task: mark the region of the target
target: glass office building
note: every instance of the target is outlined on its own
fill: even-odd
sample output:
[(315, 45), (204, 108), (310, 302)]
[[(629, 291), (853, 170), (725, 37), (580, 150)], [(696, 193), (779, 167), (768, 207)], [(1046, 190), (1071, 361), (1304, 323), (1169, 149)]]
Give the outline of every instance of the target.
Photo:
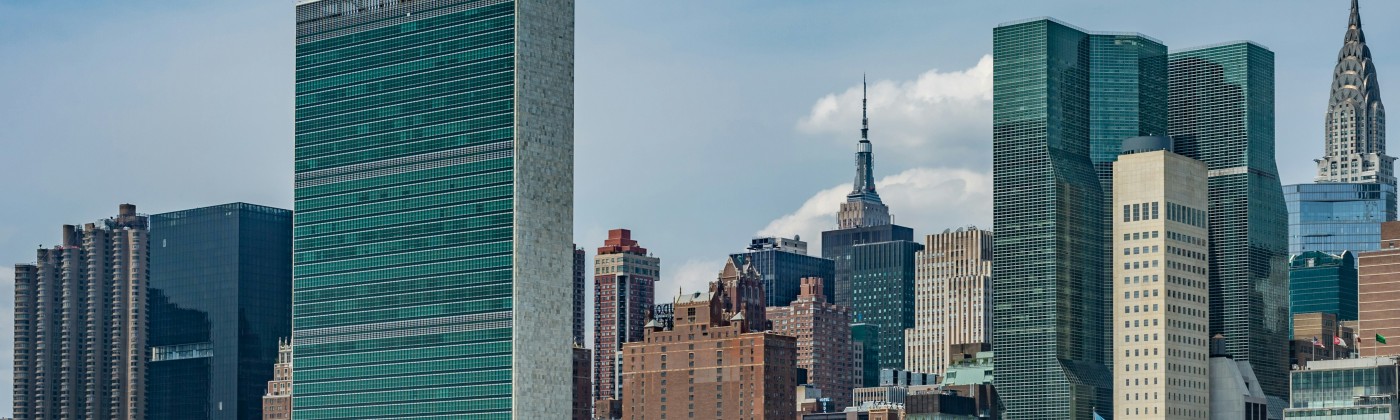
[(1363, 252), (1379, 249), (1380, 237), (1380, 223), (1396, 219), (1396, 192), (1394, 186), (1381, 183), (1316, 183), (1287, 185), (1283, 186), (1288, 215), (1289, 229), (1289, 254), (1294, 255), (1309, 251), (1315, 251), (1336, 254), (1344, 251)]
[(293, 315), (294, 365), (294, 420), (380, 418), (568, 418), (571, 406), (571, 395), (572, 238), (573, 2), (569, 0), (300, 0), (296, 6), (295, 197)]
[(1275, 162), (1274, 119), (1274, 55), (1268, 48), (1249, 42), (1234, 42), (1178, 51), (1169, 54), (1169, 134), (1175, 139), (1178, 153), (1205, 163), (1209, 169), (1210, 265), (1210, 333), (1225, 335), (1227, 352), (1237, 360), (1250, 362), (1266, 395), (1283, 399), (1287, 392), (1289, 319), (1287, 290), (1288, 236), (1287, 212)]
[(1364, 358), (1309, 362), (1307, 369), (1292, 371), (1289, 407), (1283, 413), (1285, 419), (1372, 420), (1400, 420), (1400, 393), (1400, 375), (1394, 357), (1368, 357)]
[(857, 245), (893, 241), (913, 241), (913, 229), (903, 226), (888, 224), (882, 225), (840, 229), (822, 232), (822, 258), (833, 260), (834, 272), (834, 280), (832, 284), (834, 303), (849, 307), (853, 307), (852, 278), (854, 272), (853, 247)]
[(798, 297), (802, 277), (819, 277), (823, 279), (823, 293), (830, 304), (833, 298), (835, 269), (834, 261), (797, 252), (793, 249), (785, 249), (774, 245), (779, 238), (755, 238), (746, 252), (730, 255), (741, 263), (747, 262), (753, 265), (763, 278), (766, 306), (788, 306)]
[(1357, 262), (1353, 253), (1345, 251), (1340, 254), (1332, 254), (1315, 251), (1309, 251), (1291, 257), (1289, 269), (1290, 323), (1293, 315), (1308, 313), (1328, 313), (1336, 316), (1337, 321), (1353, 321), (1358, 319), (1358, 275)]
[(993, 30), (994, 65), (993, 122), (994, 239), (992, 340), (997, 366), (996, 387), (1010, 418), (1089, 418), (1096, 408), (1103, 414), (1112, 413), (1112, 372), (1105, 364), (1105, 267), (1104, 198), (1091, 155), (1090, 34), (1051, 18), (1001, 24)]
[(149, 313), (149, 361), (147, 377), (147, 414), (152, 419), (258, 420), (262, 418), (262, 398), (278, 356), (278, 340), (291, 336), (291, 249), (292, 211), (243, 203), (231, 204), (150, 215), (151, 249)]
[(859, 315), (862, 322), (877, 326), (879, 333), (877, 341), (879, 369), (904, 369), (905, 329), (914, 328), (914, 312), (915, 254), (925, 246), (911, 241), (891, 241), (870, 244), (861, 244), (853, 247), (853, 259), (852, 290), (855, 314)]

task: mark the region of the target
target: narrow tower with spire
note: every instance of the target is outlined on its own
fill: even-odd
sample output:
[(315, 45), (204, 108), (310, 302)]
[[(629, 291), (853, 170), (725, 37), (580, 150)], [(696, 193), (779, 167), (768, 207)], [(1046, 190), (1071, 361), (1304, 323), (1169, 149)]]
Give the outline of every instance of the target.
[(1376, 72), (1362, 28), (1357, 1), (1352, 0), (1347, 31), (1334, 70), (1331, 92), (1325, 118), (1325, 155), (1316, 161), (1318, 165), (1317, 182), (1381, 183), (1395, 187), (1396, 180), (1393, 170), (1394, 158), (1385, 154), (1385, 119)]
[(857, 145), (857, 150), (855, 155), (856, 171), (852, 192), (848, 194), (846, 202), (842, 204), (838, 213), (838, 224), (840, 229), (887, 225), (891, 223), (888, 207), (882, 202), (876, 190), (873, 173), (872, 146), (868, 136), (869, 124), (867, 111), (868, 93), (866, 81), (863, 76), (862, 85), (862, 118), (861, 137)]

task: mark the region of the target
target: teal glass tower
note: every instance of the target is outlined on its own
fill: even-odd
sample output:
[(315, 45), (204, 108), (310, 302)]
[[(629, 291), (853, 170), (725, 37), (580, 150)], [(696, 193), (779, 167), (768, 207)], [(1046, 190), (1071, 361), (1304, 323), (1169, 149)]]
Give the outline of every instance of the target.
[(1209, 170), (1209, 217), (1210, 333), (1224, 335), (1226, 351), (1237, 360), (1250, 361), (1264, 393), (1271, 397), (1286, 398), (1288, 391), (1288, 231), (1287, 211), (1275, 163), (1274, 122), (1274, 59), (1272, 51), (1252, 42), (1235, 42), (1172, 52), (1169, 56), (1169, 133), (1176, 141), (1178, 153), (1205, 163)]
[(296, 7), (295, 194), (292, 327), (295, 358), (293, 418), (297, 420), (365, 419), (453, 419), (568, 418), (571, 408), (572, 201), (573, 5), (571, 0), (301, 0)]
[(1289, 270), (1290, 337), (1292, 330), (1291, 325), (1292, 315), (1307, 313), (1329, 313), (1335, 315), (1338, 321), (1353, 321), (1358, 319), (1358, 270), (1355, 255), (1347, 250), (1337, 255), (1313, 250), (1290, 257)]
[(995, 386), (1005, 405), (1007, 418), (1089, 418), (1095, 413), (1112, 414), (1112, 373), (1105, 363), (1105, 276), (1102, 190), (1091, 157), (1090, 34), (1050, 18), (1003, 24), (994, 29), (993, 178), (994, 215), (993, 310), (992, 338), (997, 370)]

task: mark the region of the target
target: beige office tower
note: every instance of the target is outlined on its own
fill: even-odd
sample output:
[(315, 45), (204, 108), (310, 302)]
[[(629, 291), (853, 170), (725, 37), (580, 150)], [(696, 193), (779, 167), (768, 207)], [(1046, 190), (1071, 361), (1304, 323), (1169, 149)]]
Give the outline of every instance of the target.
[(926, 236), (925, 250), (916, 254), (914, 328), (906, 329), (905, 369), (916, 372), (935, 373), (942, 377), (951, 361), (950, 347), (955, 345), (988, 343), (991, 324), (990, 289), (993, 239), (991, 231), (968, 227)]
[(83, 226), (63, 225), (61, 245), (37, 250), (36, 263), (16, 265), (14, 408), (15, 418), (36, 420), (85, 419), (144, 420), (147, 323), (145, 294), (148, 286), (149, 237), (147, 216), (137, 214), (133, 204), (121, 204), (119, 216)]
[(1114, 409), (1118, 418), (1147, 419), (1209, 419), (1208, 266), (1207, 167), (1200, 162), (1172, 152), (1172, 141), (1169, 137), (1153, 136), (1125, 139), (1123, 153), (1113, 166), (1113, 207), (1114, 273), (1112, 286), (1114, 305)]

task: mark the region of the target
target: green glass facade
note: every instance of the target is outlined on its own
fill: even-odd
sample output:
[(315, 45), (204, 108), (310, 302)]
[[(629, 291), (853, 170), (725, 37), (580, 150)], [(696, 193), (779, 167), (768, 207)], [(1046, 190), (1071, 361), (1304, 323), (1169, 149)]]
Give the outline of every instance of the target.
[(1105, 365), (1104, 276), (1103, 196), (1091, 157), (1090, 34), (1049, 18), (1024, 22), (1003, 24), (994, 29), (994, 102), (993, 106), (994, 252), (997, 256), (993, 264), (993, 344), (997, 369), (996, 386), (1009, 418), (1089, 418), (1097, 407), (1098, 413), (1112, 413), (1111, 372)]
[(297, 5), (295, 190), (293, 317), (295, 359), (293, 411), (296, 420), (383, 418), (446, 419), (567, 418), (570, 398), (522, 401), (519, 395), (571, 395), (570, 325), (572, 286), (572, 2), (565, 0), (475, 1), (449, 0), (322, 0), (301, 2)]
[(1292, 330), (1292, 315), (1307, 313), (1328, 313), (1336, 315), (1338, 321), (1353, 321), (1358, 319), (1358, 273), (1356, 257), (1351, 252), (1345, 251), (1338, 255), (1315, 251), (1310, 251), (1291, 257), (1289, 264), (1289, 276), (1290, 334)]
[(880, 331), (877, 325), (861, 322), (858, 318), (858, 322), (851, 325), (852, 341), (861, 351), (859, 355), (860, 366), (858, 372), (857, 385), (865, 387), (879, 386), (879, 343)]
[[(1120, 153), (1123, 140), (1137, 136), (1160, 135), (1167, 132), (1167, 47), (1157, 40), (1137, 33), (1090, 33), (1089, 117), (1090, 155), (1102, 190), (1103, 204), (1103, 252), (1104, 274), (1113, 272), (1112, 209), (1112, 166)], [(1112, 294), (1104, 293), (1103, 297), (1104, 320), (1112, 320)], [(1107, 344), (1113, 342), (1112, 323), (1104, 322), (1104, 339)], [(1113, 351), (1104, 352), (1105, 365), (1112, 365)], [(1103, 280), (1111, 282), (1113, 276), (1105, 276)], [(1105, 290), (1112, 290), (1112, 284), (1105, 284)]]
[(1263, 391), (1271, 397), (1286, 398), (1288, 390), (1288, 328), (1289, 324), (1287, 272), (1288, 228), (1287, 212), (1275, 163), (1274, 122), (1274, 56), (1270, 50), (1251, 42), (1236, 42), (1174, 52), (1169, 55), (1169, 133), (1176, 141), (1176, 152), (1207, 164), (1209, 170), (1210, 264), (1210, 333), (1225, 335), (1227, 352), (1237, 360), (1250, 361)]
[(915, 254), (924, 249), (923, 245), (910, 241), (889, 241), (876, 243), (856, 245), (852, 247), (853, 272), (852, 279), (853, 310), (863, 322), (877, 327), (878, 369), (904, 369), (905, 330), (914, 327), (914, 310)]

